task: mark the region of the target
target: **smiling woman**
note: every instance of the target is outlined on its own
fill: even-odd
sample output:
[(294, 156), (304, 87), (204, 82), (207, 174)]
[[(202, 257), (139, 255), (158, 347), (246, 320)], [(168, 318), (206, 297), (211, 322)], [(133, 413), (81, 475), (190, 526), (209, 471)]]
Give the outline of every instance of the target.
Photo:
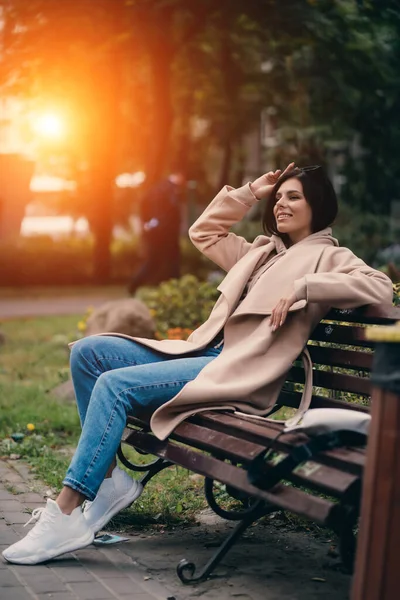
[(280, 175), (270, 193), (263, 217), (263, 227), (266, 233), (278, 235), (287, 243), (292, 244), (300, 241), (309, 235), (332, 225), (337, 215), (338, 209), (337, 197), (332, 184), (323, 169), (319, 166), (299, 168), (290, 165), (284, 174)]
[[(312, 367), (306, 344), (311, 332), (332, 307), (351, 308), (368, 304), (391, 304), (393, 294), (391, 281), (384, 274), (369, 267), (348, 249), (340, 247), (329, 227), (337, 213), (336, 196), (329, 181), (320, 169), (295, 169), (293, 163), (283, 171), (270, 172), (237, 190), (225, 185), (189, 230), (190, 239), (199, 250), (228, 274), (217, 288), (220, 294), (207, 320), (193, 331), (187, 340), (133, 338), (111, 333), (84, 337), (71, 347), (71, 373), (83, 430), (76, 451), (66, 473), (60, 495), (35, 513), (38, 522), (25, 538), (3, 551), (5, 560), (19, 564), (36, 564), (89, 545), (98, 531), (116, 514), (139, 498), (144, 488), (116, 465), (116, 455), (128, 415), (150, 418), (150, 429), (162, 441), (186, 418), (206, 410), (237, 410), (257, 417), (269, 415), (275, 404), (288, 371), (301, 354), (304, 359), (306, 378), (303, 395), (294, 419), (299, 422), (310, 404), (312, 391)], [(263, 225), (272, 234), (259, 236), (251, 243), (229, 230), (264, 196), (268, 201)]]

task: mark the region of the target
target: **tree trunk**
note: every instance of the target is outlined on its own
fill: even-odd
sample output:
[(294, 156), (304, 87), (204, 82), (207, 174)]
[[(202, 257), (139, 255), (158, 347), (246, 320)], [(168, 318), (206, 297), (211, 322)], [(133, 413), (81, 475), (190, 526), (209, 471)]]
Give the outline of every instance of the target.
[[(97, 95), (93, 100), (93, 109), (95, 113), (92, 141), (93, 154), (92, 169), (92, 225), (94, 237), (93, 262), (93, 280), (99, 284), (105, 284), (110, 282), (112, 273), (111, 254), (110, 250), (114, 221), (114, 184), (117, 166), (117, 155), (119, 143), (119, 133), (121, 126), (121, 116), (119, 102), (121, 91), (121, 75), (122, 61), (115, 46), (105, 55), (96, 76), (97, 84), (94, 89)], [(113, 4), (110, 0), (106, 0), (104, 5), (110, 20), (111, 35), (117, 35), (120, 30), (122, 15), (120, 3)], [(103, 91), (98, 95), (98, 89)]]
[(173, 8), (167, 7), (163, 10), (158, 10), (157, 21), (153, 21), (151, 39), (149, 44), (153, 111), (153, 123), (151, 139), (150, 163), (147, 167), (147, 183), (151, 184), (163, 177), (167, 163), (167, 159), (170, 154), (170, 141), (173, 119), (173, 111), (171, 93), (171, 68), (174, 55), (173, 34), (172, 30)]

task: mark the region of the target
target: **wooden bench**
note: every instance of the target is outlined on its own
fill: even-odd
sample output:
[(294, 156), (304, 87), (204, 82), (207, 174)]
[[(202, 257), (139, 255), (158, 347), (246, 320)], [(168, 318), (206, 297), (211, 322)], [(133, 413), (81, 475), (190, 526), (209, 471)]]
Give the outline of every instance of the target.
[[(343, 564), (351, 571), (353, 563), (356, 543), (354, 532), (358, 521), (365, 454), (365, 447), (340, 447), (320, 452), (294, 469), (284, 480), (265, 490), (249, 482), (248, 467), (253, 460), (271, 446), (275, 452), (266, 468), (276, 463), (276, 456), (286, 455), (309, 440), (306, 435), (297, 433), (278, 435), (282, 430), (282, 425), (235, 414), (231, 412), (207, 411), (180, 424), (167, 441), (160, 441), (154, 437), (145, 421), (130, 416), (118, 456), (126, 467), (144, 472), (141, 480), (144, 485), (161, 470), (172, 465), (178, 465), (205, 477), (205, 496), (210, 507), (219, 515), (227, 519), (239, 521), (237, 525), (203, 569), (198, 574), (194, 563), (183, 559), (176, 568), (182, 583), (196, 582), (207, 577), (247, 527), (270, 512), (281, 510), (292, 512), (333, 530), (339, 537), (339, 546)], [(393, 307), (385, 311), (380, 307), (367, 307), (356, 310), (334, 310), (317, 326), (310, 339), (308, 346), (314, 365), (313, 373), (314, 387), (311, 408), (343, 408), (368, 412), (371, 387), (369, 377), (373, 359), (373, 344), (365, 340), (362, 327), (367, 324), (390, 324), (400, 319), (400, 308)], [(274, 411), (285, 407), (294, 408), (298, 406), (304, 374), (302, 367), (296, 364), (289, 373)], [(147, 465), (133, 465), (123, 454), (123, 444), (128, 444), (143, 453), (158, 457)], [(226, 510), (218, 504), (215, 482), (225, 484), (227, 493), (241, 503), (237, 511)]]

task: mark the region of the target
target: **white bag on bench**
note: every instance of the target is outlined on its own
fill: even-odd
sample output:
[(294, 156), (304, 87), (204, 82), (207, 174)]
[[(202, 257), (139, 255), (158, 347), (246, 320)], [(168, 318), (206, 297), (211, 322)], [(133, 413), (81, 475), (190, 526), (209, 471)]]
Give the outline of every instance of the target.
[(321, 408), (319, 409), (309, 409), (303, 416), (299, 423), (291, 425), (289, 420), (284, 429), (284, 433), (288, 433), (294, 431), (300, 431), (310, 435), (316, 435), (336, 431), (352, 431), (361, 434), (368, 435), (368, 433), (371, 417), (368, 413), (361, 412), (348, 409), (330, 408)]

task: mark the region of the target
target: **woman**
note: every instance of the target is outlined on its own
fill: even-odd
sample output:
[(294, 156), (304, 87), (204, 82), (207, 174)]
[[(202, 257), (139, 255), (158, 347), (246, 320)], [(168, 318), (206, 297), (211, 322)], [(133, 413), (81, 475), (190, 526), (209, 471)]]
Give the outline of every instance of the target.
[[(211, 408), (240, 410), (253, 415), (266, 415), (273, 406), (290, 367), (305, 347), (311, 331), (331, 307), (349, 308), (367, 304), (392, 303), (392, 283), (384, 274), (369, 267), (348, 249), (339, 247), (329, 228), (337, 214), (337, 200), (332, 186), (321, 167), (296, 168), (292, 162), (284, 171), (271, 172), (238, 189), (224, 187), (189, 231), (191, 239), (200, 251), (229, 273), (218, 288), (221, 294), (207, 321), (192, 333), (187, 341), (171, 340), (160, 341), (132, 338), (116, 334), (88, 337), (73, 345), (71, 356), (71, 370), (83, 429), (77, 449), (64, 480), (64, 486), (56, 501), (48, 500), (45, 508), (35, 510), (31, 520), (40, 519), (26, 537), (2, 552), (5, 559), (14, 563), (35, 564), (90, 544), (94, 536), (118, 511), (131, 504), (142, 493), (141, 485), (116, 466), (115, 457), (128, 414), (152, 414), (151, 427), (157, 437), (164, 440), (181, 420), (196, 412)], [(252, 206), (266, 196), (267, 203), (262, 223), (269, 237), (261, 235), (252, 243), (228, 231), (231, 226), (241, 220)], [(83, 512), (80, 507), (88, 499)]]

